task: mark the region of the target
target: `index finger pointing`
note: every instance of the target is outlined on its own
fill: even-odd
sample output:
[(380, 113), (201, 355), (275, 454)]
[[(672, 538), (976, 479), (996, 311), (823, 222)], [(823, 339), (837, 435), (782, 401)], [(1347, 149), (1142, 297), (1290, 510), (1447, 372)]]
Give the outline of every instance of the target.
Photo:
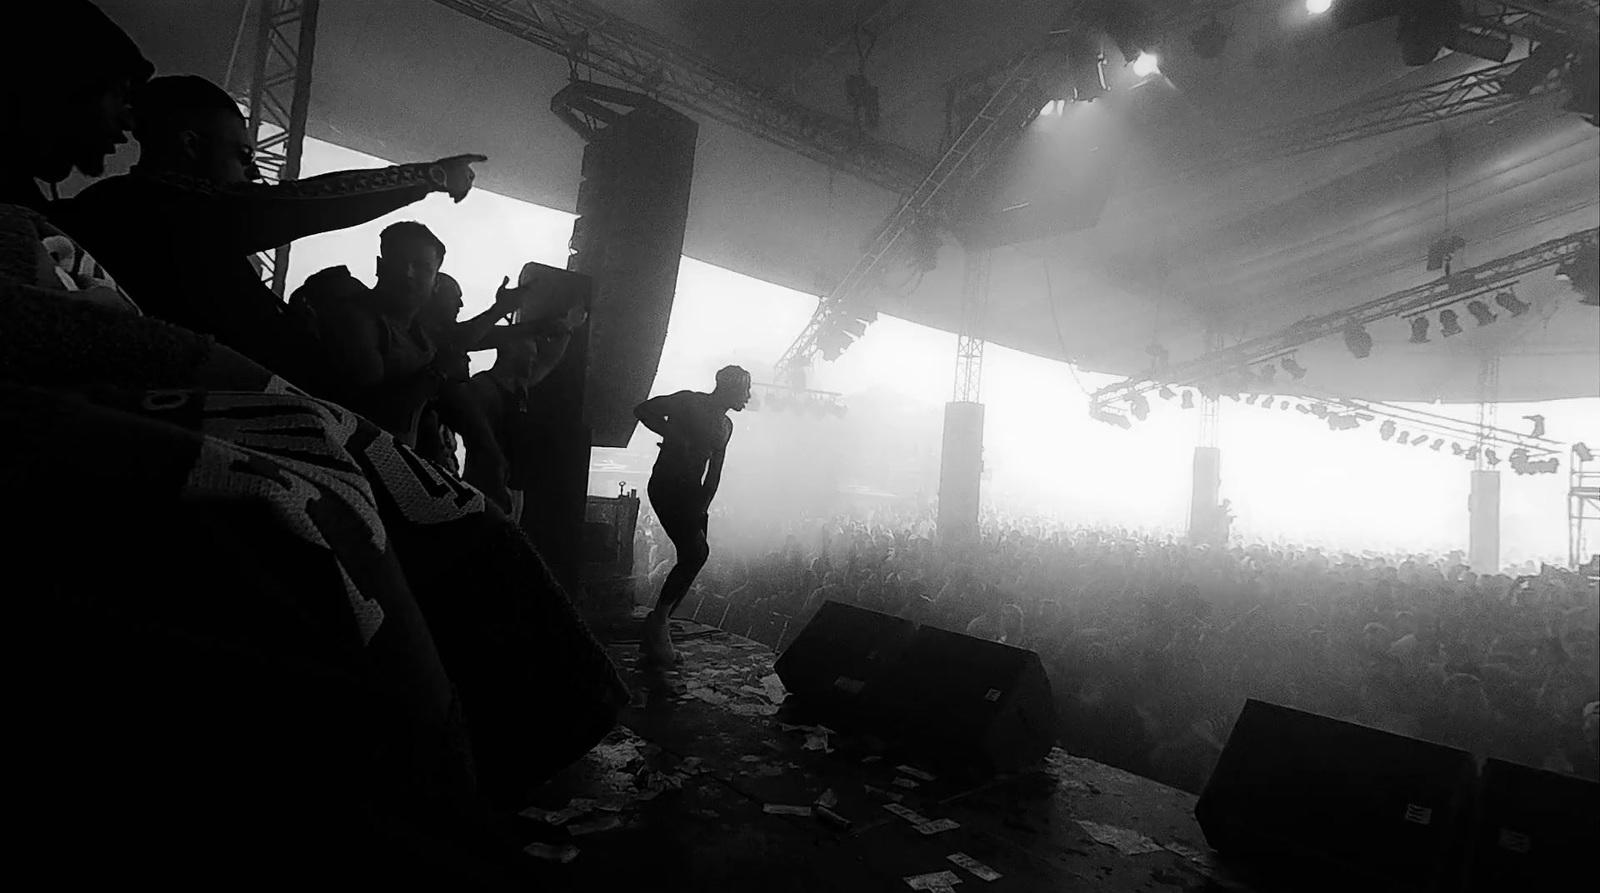
[(463, 154), (465, 155), (458, 156), (458, 158), (469, 163), (481, 163), (485, 162), (489, 159), (486, 155), (478, 154)]

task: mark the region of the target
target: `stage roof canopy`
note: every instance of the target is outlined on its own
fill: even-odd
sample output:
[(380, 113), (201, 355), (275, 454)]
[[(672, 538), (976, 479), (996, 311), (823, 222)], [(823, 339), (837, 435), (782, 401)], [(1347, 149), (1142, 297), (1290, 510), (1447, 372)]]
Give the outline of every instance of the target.
[[(1427, 246), (1449, 233), (1465, 240), (1454, 266), (1469, 267), (1600, 224), (1600, 131), (1549, 97), (1255, 164), (1205, 165), (1248, 132), (1274, 127), (1384, 91), (1420, 85), (1491, 64), (1451, 51), (1422, 67), (1404, 66), (1392, 19), (1338, 32), (1307, 16), (1302, 0), (1199, 0), (1152, 4), (1169, 31), (1155, 35), (1162, 74), (1140, 79), (1107, 44), (1109, 95), (1038, 119), (1024, 144), (1038, 152), (1034, 186), (1090, 195), (1102, 184), (1111, 193), (1094, 225), (994, 252), (982, 332), (991, 342), (1118, 375), (1148, 370), (1155, 342), (1177, 363), (1204, 353), (1207, 328), (1233, 343), (1429, 281)], [(479, 182), (495, 191), (549, 207), (574, 208), (582, 143), (547, 108), (570, 74), (567, 60), (430, 0), (322, 0), (308, 135), (393, 160), (420, 160), (470, 149), (492, 156)], [(596, 4), (709, 60), (734, 77), (809, 107), (850, 118), (845, 78), (862, 70), (881, 95), (878, 138), (936, 159), (946, 135), (947, 85), (1043, 39), (1064, 5), (1055, 0), (595, 0)], [(824, 293), (839, 281), (897, 201), (896, 195), (718, 122), (703, 120), (686, 255), (804, 292)], [(1304, 386), (1372, 400), (1474, 401), (1484, 354), (1499, 355), (1498, 394), (1503, 402), (1600, 395), (1600, 317), (1547, 269), (1521, 278), (1515, 290), (1534, 310), (1477, 330), (1463, 311), (1464, 335), (1413, 346), (1403, 319), (1373, 324), (1371, 358), (1356, 361), (1337, 337), (1303, 347)], [(163, 70), (226, 78), (245, 0), (99, 0)], [(891, 271), (878, 306), (887, 313), (952, 331), (959, 325), (963, 250), (948, 238), (933, 272)], [(1214, 19), (1226, 41), (1216, 58), (1201, 58), (1191, 34)], [(251, 49), (248, 27), (234, 67), (234, 87), (246, 75)], [(858, 25), (877, 36), (863, 62), (856, 38)], [(1592, 0), (1560, 0), (1559, 7), (1593, 11)]]

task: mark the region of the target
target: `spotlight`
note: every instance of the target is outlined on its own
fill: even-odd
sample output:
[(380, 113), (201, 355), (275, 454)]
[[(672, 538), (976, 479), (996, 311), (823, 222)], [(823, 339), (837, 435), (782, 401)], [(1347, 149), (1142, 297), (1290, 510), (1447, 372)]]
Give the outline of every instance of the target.
[(1291, 375), (1294, 379), (1299, 380), (1304, 378), (1306, 374), (1306, 370), (1298, 364), (1296, 360), (1292, 357), (1288, 357), (1281, 361), (1282, 368)]
[(1393, 439), (1396, 431), (1397, 425), (1393, 420), (1385, 420), (1380, 427), (1380, 437), (1386, 442)]
[(1541, 414), (1535, 414), (1522, 417), (1525, 420), (1532, 422), (1532, 432), (1530, 436), (1534, 438), (1544, 438), (1546, 430), (1546, 422), (1545, 417)]
[(1143, 395), (1135, 393), (1130, 400), (1131, 412), (1134, 417), (1139, 421), (1143, 421), (1148, 418), (1150, 410), (1150, 406), (1147, 400)]
[(1420, 447), (1428, 444), (1428, 440), (1425, 435), (1417, 434), (1411, 443), (1415, 447)]
[(1396, 440), (1397, 445), (1408, 445), (1410, 436), (1409, 432), (1401, 431)]
[(1158, 391), (1158, 397), (1164, 400), (1168, 400), (1173, 399), (1176, 395), (1174, 391), (1168, 386), (1163, 385)]
[(1303, 404), (1300, 404), (1295, 407), (1298, 412), (1308, 415), (1312, 414), (1312, 410), (1308, 407)]
[(1479, 454), (1479, 447), (1473, 446), (1465, 451), (1464, 458), (1470, 461), (1476, 461)]
[(1428, 317), (1419, 315), (1411, 320), (1411, 331), (1410, 344), (1422, 344), (1429, 343), (1428, 333), (1430, 325), (1430, 321)]
[(1375, 416), (1369, 413), (1358, 412), (1353, 415), (1357, 420), (1366, 422), (1375, 420)]
[(1312, 16), (1316, 16), (1321, 15), (1329, 11), (1332, 5), (1332, 0), (1305, 0), (1305, 7), (1308, 14)]
[(1600, 306), (1600, 250), (1590, 245), (1588, 249), (1562, 263), (1556, 270), (1555, 277), (1566, 280), (1571, 288), (1580, 295), (1580, 303), (1590, 306)]
[(1373, 344), (1371, 336), (1364, 328), (1355, 322), (1351, 322), (1344, 328), (1344, 340), (1347, 347), (1353, 356), (1358, 359), (1366, 358), (1370, 355)]
[(1132, 70), (1135, 75), (1141, 78), (1159, 74), (1159, 57), (1149, 52), (1141, 52), (1132, 64)]
[(1478, 327), (1483, 327), (1496, 322), (1498, 318), (1482, 300), (1475, 300), (1468, 303), (1467, 308), (1476, 321)]
[(1459, 316), (1455, 310), (1447, 309), (1440, 313), (1441, 332), (1444, 337), (1451, 337), (1462, 333), (1463, 330), (1459, 322)]
[(1194, 402), (1194, 392), (1186, 390), (1182, 394), (1182, 401), (1181, 405), (1183, 409), (1193, 409), (1195, 405)]
[(1431, 450), (1436, 452), (1440, 451), (1445, 442), (1444, 439), (1440, 438), (1433, 441), (1431, 446)]
[(1092, 410), (1090, 414), (1092, 419), (1119, 427), (1126, 430), (1131, 428), (1131, 421), (1126, 417), (1119, 414), (1109, 412), (1102, 410)]
[(1586, 463), (1594, 460), (1594, 455), (1585, 443), (1580, 442), (1573, 445), (1573, 452), (1578, 461)]
[(1453, 455), (1458, 457), (1463, 456), (1466, 451), (1459, 443), (1453, 443), (1451, 444)]
[(1531, 308), (1530, 303), (1520, 300), (1511, 289), (1497, 293), (1494, 298), (1495, 303), (1510, 313), (1513, 318), (1521, 316)]
[(1484, 449), (1484, 456), (1487, 462), (1491, 466), (1497, 466), (1501, 461), (1493, 449)]
[(1252, 394), (1244, 400), (1246, 405), (1255, 405), (1259, 395)]
[(1330, 415), (1328, 407), (1322, 404), (1316, 404), (1312, 406), (1311, 412), (1320, 418), (1326, 419)]
[(1279, 404), (1279, 409), (1285, 411), (1290, 410), (1290, 405), (1289, 401), (1285, 400)]

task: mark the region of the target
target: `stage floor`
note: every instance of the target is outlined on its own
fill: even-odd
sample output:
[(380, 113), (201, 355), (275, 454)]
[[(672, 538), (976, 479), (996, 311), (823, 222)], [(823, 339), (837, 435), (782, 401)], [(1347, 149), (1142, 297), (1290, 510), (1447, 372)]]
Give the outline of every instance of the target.
[(970, 893), (1037, 891), (1248, 891), (1214, 860), (1193, 817), (1194, 796), (1055, 749), (1042, 769), (1007, 777), (967, 780), (937, 774), (870, 738), (839, 735), (791, 716), (772, 670), (774, 656), (766, 647), (696, 623), (674, 623), (685, 663), (669, 672), (641, 670), (635, 643), (623, 639), (608, 645), (634, 687), (635, 698), (618, 729), (574, 767), (543, 788), (519, 824), (535, 856), (550, 860), (565, 889), (649, 891), (885, 891), (953, 887)]

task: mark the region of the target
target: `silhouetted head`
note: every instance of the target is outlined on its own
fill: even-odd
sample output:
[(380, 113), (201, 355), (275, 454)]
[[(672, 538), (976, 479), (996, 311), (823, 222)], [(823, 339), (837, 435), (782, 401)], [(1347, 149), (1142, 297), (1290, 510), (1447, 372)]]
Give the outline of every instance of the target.
[(55, 0), (49, 3), (8, 4), (4, 27), (0, 29), (0, 127), (6, 132), (5, 145), (0, 147), (10, 177), (20, 174), (54, 183), (66, 178), (74, 168), (91, 177), (103, 175), (105, 158), (124, 142), (132, 123), (131, 96), (155, 71), (126, 33), (88, 0)]
[(212, 81), (193, 75), (155, 77), (136, 92), (133, 100), (135, 117), (134, 137), (140, 144), (140, 167), (156, 172), (185, 174), (222, 186), (236, 185), (261, 178), (256, 166), (254, 141), (248, 132), (246, 119), (234, 99)]
[(421, 312), (433, 297), (436, 280), (445, 255), (445, 246), (425, 225), (414, 221), (405, 221), (390, 225), (380, 233), (380, 255), (377, 259), (377, 290), (385, 299), (413, 312)]
[(712, 395), (721, 404), (727, 408), (736, 411), (742, 411), (751, 399), (751, 374), (740, 366), (732, 365), (722, 368), (716, 374), (716, 385)]
[(463, 290), (457, 281), (449, 274), (441, 272), (436, 275), (432, 295), (422, 314), (424, 324), (433, 327), (447, 327), (456, 322), (463, 307)]

